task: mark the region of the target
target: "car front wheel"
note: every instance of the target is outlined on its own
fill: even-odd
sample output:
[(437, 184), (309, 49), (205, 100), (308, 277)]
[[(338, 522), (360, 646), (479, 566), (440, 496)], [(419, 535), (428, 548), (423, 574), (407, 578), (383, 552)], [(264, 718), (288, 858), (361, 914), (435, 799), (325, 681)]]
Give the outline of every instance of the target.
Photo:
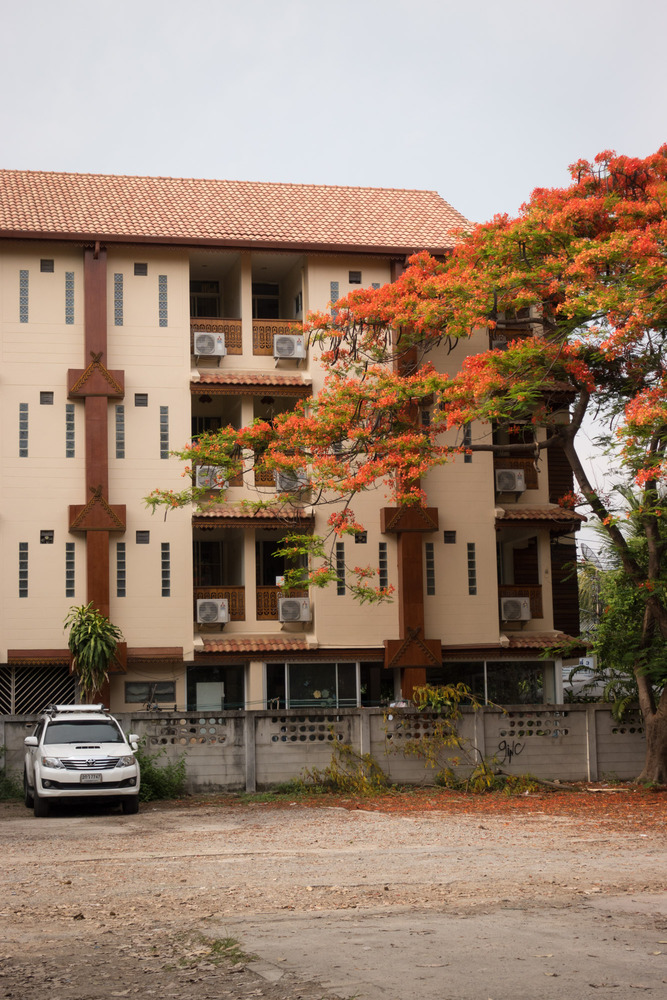
[(27, 773), (24, 768), (23, 780), (24, 794), (24, 803), (27, 808), (33, 808), (33, 794), (29, 786), (27, 777)]
[(131, 797), (123, 798), (121, 802), (122, 810), (123, 814), (128, 815), (139, 813), (139, 796), (133, 796)]
[(45, 818), (49, 816), (50, 807), (50, 803), (46, 800), (38, 795), (36, 789), (34, 792), (34, 803), (33, 808), (35, 817), (41, 818)]

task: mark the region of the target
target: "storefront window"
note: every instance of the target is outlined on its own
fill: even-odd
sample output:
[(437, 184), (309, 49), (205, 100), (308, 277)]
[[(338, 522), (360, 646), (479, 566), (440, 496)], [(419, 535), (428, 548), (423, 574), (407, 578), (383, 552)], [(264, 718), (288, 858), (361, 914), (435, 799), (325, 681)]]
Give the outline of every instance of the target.
[(305, 708), (356, 707), (358, 703), (357, 694), (357, 663), (313, 662), (311, 663), (289, 663), (285, 671), (285, 664), (267, 664), (267, 706), (272, 707)]
[(212, 711), (245, 709), (244, 665), (231, 665), (229, 666), (199, 666), (187, 668), (187, 711)]

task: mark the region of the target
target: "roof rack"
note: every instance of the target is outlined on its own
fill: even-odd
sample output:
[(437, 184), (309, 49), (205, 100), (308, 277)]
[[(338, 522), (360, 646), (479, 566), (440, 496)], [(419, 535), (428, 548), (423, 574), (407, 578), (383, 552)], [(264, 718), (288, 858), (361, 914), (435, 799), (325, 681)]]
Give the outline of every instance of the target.
[(100, 712), (107, 713), (107, 708), (101, 703), (99, 704), (87, 704), (67, 705), (51, 704), (44, 709), (44, 713), (51, 715), (71, 712), (82, 713), (96, 713)]

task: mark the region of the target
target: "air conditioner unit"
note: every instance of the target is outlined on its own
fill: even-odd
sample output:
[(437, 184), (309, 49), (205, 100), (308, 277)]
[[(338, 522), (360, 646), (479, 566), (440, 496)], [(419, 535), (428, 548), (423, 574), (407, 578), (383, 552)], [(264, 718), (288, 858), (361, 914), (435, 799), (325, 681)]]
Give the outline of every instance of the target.
[(492, 336), (491, 341), (491, 350), (507, 350), (508, 346), (508, 339), (504, 336)]
[(495, 478), (496, 490), (499, 492), (524, 492), (526, 488), (524, 471), (520, 469), (497, 469), (495, 472)]
[(208, 332), (194, 332), (194, 354), (198, 356), (223, 356), (227, 354), (225, 342), (224, 334), (220, 333), (216, 334)]
[(291, 471), (282, 471), (274, 470), (274, 479), (278, 492), (285, 493), (290, 493), (305, 489), (308, 485), (307, 474), (305, 470)]
[(198, 599), (196, 603), (197, 607), (197, 622), (202, 624), (221, 623), (227, 623), (229, 619), (228, 599)]
[(195, 485), (197, 489), (217, 490), (221, 490), (226, 488), (228, 484), (223, 467), (201, 465), (196, 468), (195, 481)]
[(306, 598), (278, 598), (278, 613), (279, 621), (284, 622), (310, 622), (312, 618), (310, 600)]
[(305, 337), (301, 335), (274, 334), (273, 349), (274, 359), (280, 359), (284, 358), (293, 359), (302, 359), (306, 357), (306, 344)]
[(501, 619), (504, 621), (526, 621), (532, 619), (530, 604), (530, 598), (524, 597), (506, 597), (501, 599)]

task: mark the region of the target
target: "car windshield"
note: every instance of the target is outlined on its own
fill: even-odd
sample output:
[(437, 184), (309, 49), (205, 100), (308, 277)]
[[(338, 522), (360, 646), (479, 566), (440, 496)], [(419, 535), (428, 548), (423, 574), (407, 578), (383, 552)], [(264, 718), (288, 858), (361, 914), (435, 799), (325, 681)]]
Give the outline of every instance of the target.
[(106, 720), (78, 720), (76, 721), (53, 721), (48, 725), (44, 739), (44, 744), (51, 745), (55, 744), (86, 743), (124, 743), (124, 735), (113, 722)]

